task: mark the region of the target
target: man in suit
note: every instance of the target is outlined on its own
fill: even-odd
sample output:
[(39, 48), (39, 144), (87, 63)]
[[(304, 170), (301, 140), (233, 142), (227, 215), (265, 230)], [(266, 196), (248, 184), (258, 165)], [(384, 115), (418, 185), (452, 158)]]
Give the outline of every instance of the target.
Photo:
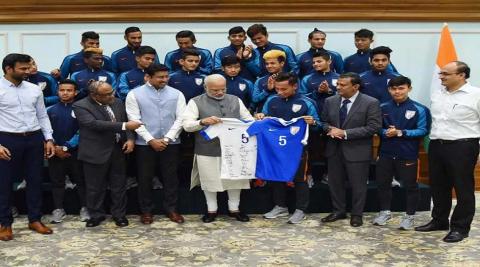
[(349, 179), (352, 190), (352, 206), (350, 224), (354, 227), (360, 227), (363, 223), (362, 216), (365, 202), (370, 161), (372, 157), (372, 136), (381, 129), (381, 113), (378, 100), (359, 92), (361, 80), (358, 74), (349, 72), (341, 75), (337, 82), (337, 95), (327, 98), (322, 111), (321, 118), (324, 132), (329, 136), (326, 148), (325, 155), (328, 159), (329, 178), (328, 182), (334, 211), (320, 221), (325, 222), (331, 222), (346, 218), (345, 179)]
[(117, 226), (122, 227), (129, 225), (125, 216), (126, 208), (126, 182), (125, 155), (133, 151), (134, 145), (134, 135), (132, 131), (140, 127), (142, 123), (127, 120), (127, 116), (123, 102), (118, 99), (114, 98), (114, 91), (109, 83), (97, 81), (93, 81), (88, 85), (89, 97), (83, 99), (74, 103), (73, 108), (78, 121), (80, 134), (79, 139), (78, 159), (82, 160), (86, 185), (86, 204), (91, 218), (86, 222), (86, 227), (96, 227), (105, 219), (103, 204), (108, 180), (108, 186), (111, 191), (111, 214)]

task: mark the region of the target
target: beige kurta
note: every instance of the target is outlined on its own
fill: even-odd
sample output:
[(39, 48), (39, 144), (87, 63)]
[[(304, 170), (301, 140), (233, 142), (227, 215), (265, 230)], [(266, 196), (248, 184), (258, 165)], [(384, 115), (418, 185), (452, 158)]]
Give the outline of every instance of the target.
[[(220, 192), (232, 189), (249, 189), (250, 187), (249, 179), (241, 180), (234, 180), (220, 179), (221, 165), (221, 157), (213, 157), (194, 154), (193, 166), (191, 176), (191, 189), (199, 185), (201, 186), (202, 190), (213, 192)], [(183, 127), (188, 132), (193, 132), (201, 130), (203, 128), (200, 124), (198, 109), (194, 101), (190, 100), (183, 115)], [(252, 120), (253, 118), (239, 98), (240, 110), (240, 118), (246, 120)]]

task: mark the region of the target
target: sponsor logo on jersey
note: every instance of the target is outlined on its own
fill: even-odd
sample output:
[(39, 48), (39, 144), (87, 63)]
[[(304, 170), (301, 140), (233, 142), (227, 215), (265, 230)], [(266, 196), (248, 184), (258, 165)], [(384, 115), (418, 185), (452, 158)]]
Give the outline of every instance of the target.
[(301, 109), (302, 105), (297, 104), (293, 104), (292, 107), (292, 111), (296, 113), (297, 112)]
[(405, 113), (405, 117), (406, 119), (410, 119), (414, 117), (416, 113), (416, 111), (412, 110), (407, 110)]

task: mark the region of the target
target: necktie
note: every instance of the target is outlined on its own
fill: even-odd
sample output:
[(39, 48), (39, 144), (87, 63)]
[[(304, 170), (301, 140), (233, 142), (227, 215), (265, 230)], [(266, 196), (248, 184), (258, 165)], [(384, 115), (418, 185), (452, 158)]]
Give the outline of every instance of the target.
[[(109, 117), (112, 122), (116, 122), (116, 119), (114, 114), (113, 111), (110, 106), (106, 105), (102, 105), (102, 106), (106, 111)], [(115, 136), (116, 143), (120, 142), (121, 136), (119, 133), (116, 133)]]
[(342, 126), (347, 116), (348, 111), (347, 106), (351, 101), (348, 99), (346, 99), (342, 101), (342, 105), (339, 111), (339, 120), (340, 124), (339, 127), (343, 127)]

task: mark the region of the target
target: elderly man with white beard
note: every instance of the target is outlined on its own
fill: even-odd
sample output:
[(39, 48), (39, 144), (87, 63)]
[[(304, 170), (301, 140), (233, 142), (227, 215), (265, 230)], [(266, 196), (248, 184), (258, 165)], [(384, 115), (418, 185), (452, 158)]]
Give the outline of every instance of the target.
[(188, 102), (183, 119), (183, 126), (186, 132), (195, 132), (195, 143), (194, 160), (192, 172), (191, 188), (200, 184), (206, 199), (208, 211), (202, 218), (203, 222), (208, 223), (212, 222), (216, 219), (218, 206), (217, 201), (217, 192), (222, 192), (226, 190), (228, 194), (228, 200), (229, 216), (234, 218), (239, 221), (244, 222), (249, 221), (249, 217), (245, 214), (239, 211), (240, 195), (242, 189), (250, 189), (249, 180), (245, 179), (241, 180), (229, 180), (220, 178), (221, 155), (220, 142), (218, 138), (207, 140), (202, 137), (199, 132), (206, 126), (213, 125), (221, 122), (221, 118), (235, 118), (243, 120), (253, 120), (253, 118), (241, 100), (237, 96), (226, 94), (226, 80), (221, 74), (214, 74), (206, 77), (204, 81), (205, 93), (199, 96), (193, 98)]

